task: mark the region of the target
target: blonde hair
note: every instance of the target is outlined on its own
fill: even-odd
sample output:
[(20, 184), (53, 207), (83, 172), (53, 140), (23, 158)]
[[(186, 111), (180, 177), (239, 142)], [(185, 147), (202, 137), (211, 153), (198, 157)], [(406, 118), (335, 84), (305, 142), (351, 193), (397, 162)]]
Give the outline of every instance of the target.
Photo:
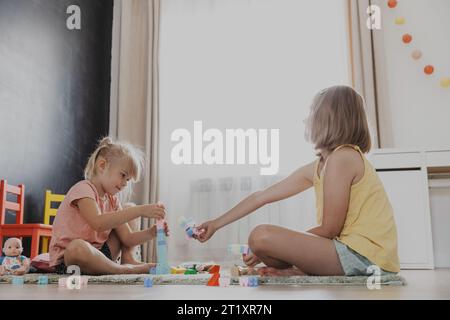
[[(143, 163), (144, 159), (142, 151), (127, 142), (113, 140), (111, 137), (104, 137), (99, 142), (94, 152), (90, 156), (84, 171), (84, 175), (85, 179), (91, 179), (96, 173), (96, 162), (100, 157), (106, 160), (107, 163), (110, 164), (117, 160), (126, 160), (128, 165), (129, 173), (132, 182), (139, 182), (143, 168)], [(131, 194), (131, 185), (126, 192), (128, 194), (128, 198)]]
[(369, 152), (371, 148), (371, 138), (365, 110), (364, 98), (352, 88), (347, 86), (334, 86), (323, 90), (316, 95), (311, 106), (310, 114), (306, 123), (305, 138), (314, 144), (316, 150), (326, 150), (331, 151), (340, 145), (347, 144), (357, 145), (365, 153)]

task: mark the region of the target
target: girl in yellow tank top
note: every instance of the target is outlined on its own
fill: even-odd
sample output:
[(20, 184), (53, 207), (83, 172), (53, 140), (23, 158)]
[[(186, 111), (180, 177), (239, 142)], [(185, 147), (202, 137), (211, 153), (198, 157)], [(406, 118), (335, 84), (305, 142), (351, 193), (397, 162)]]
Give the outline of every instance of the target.
[(313, 100), (310, 114), (306, 122), (306, 138), (314, 144), (319, 158), (295, 171), (288, 177), (264, 190), (253, 193), (231, 209), (215, 219), (205, 222), (198, 227), (202, 233), (196, 238), (201, 242), (205, 242), (220, 228), (249, 214), (266, 204), (281, 200), (297, 194), (309, 188), (314, 187), (316, 199), (317, 226), (305, 232), (301, 232), (273, 225), (259, 225), (249, 235), (250, 254), (244, 256), (244, 262), (251, 267), (263, 262), (266, 266), (258, 269), (261, 275), (366, 275), (372, 273), (375, 267), (381, 268), (381, 272), (398, 272), (397, 235), (393, 211), (383, 186), (374, 169), (364, 155), (371, 149), (371, 140), (362, 96), (348, 86), (335, 86), (321, 91)]

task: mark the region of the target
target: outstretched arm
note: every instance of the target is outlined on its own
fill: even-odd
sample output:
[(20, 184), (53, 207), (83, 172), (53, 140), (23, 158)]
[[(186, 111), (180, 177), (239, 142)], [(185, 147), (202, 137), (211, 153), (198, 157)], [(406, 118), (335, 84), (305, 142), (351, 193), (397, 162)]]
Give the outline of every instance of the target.
[(197, 228), (202, 232), (197, 238), (202, 242), (207, 241), (214, 233), (217, 230), (251, 213), (266, 204), (288, 198), (301, 192), (311, 187), (313, 183), (314, 166), (315, 162), (311, 162), (311, 163), (302, 167), (294, 172), (286, 178), (264, 190), (253, 193), (244, 199), (226, 213), (214, 220), (203, 223)]

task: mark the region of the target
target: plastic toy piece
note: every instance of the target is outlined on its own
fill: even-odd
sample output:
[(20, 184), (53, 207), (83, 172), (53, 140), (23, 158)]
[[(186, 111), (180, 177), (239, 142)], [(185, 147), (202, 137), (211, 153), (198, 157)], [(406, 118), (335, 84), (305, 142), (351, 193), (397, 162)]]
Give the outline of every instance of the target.
[(156, 222), (157, 228), (157, 256), (158, 262), (156, 268), (156, 274), (169, 274), (170, 272), (170, 267), (168, 263), (167, 256), (167, 245), (165, 232), (164, 228), (165, 220), (161, 219)]
[(249, 281), (248, 277), (243, 277), (239, 278), (239, 285), (243, 287), (248, 287), (249, 285)]
[(258, 280), (258, 278), (256, 277), (249, 277), (248, 280), (248, 286), (251, 287), (257, 287), (259, 285)]
[(186, 268), (176, 267), (171, 267), (170, 273), (173, 274), (186, 274), (184, 273), (188, 270)]
[(245, 267), (237, 266), (233, 266), (230, 271), (232, 277), (238, 277), (246, 275), (258, 275), (258, 273), (256, 269), (251, 267)]
[(49, 281), (48, 283), (48, 276), (44, 276), (46, 275), (42, 276), (39, 276), (38, 279), (38, 285), (48, 285)]
[(220, 277), (219, 280), (219, 286), (222, 287), (226, 287), (230, 286), (231, 279), (226, 277)]
[(24, 283), (24, 278), (21, 276), (13, 276), (12, 279), (12, 284), (15, 285), (23, 285)]
[(210, 279), (207, 284), (207, 286), (219, 286), (219, 282), (220, 274), (218, 273), (214, 273), (212, 277)]
[(61, 287), (66, 287), (67, 279), (67, 277), (62, 277), (58, 279), (58, 286)]
[(153, 280), (150, 278), (145, 278), (144, 281), (144, 287), (150, 288), (148, 287), (153, 287)]
[(196, 274), (198, 273), (196, 269), (188, 269), (183, 273), (186, 275), (191, 275)]
[(192, 218), (187, 219), (183, 216), (181, 216), (178, 220), (180, 225), (185, 231), (186, 234), (188, 238), (192, 238), (196, 235), (198, 235), (201, 233), (195, 226), (195, 222), (193, 222)]
[(212, 274), (219, 273), (220, 271), (220, 265), (215, 265), (211, 266), (208, 270), (208, 273)]
[(243, 254), (247, 255), (247, 254), (251, 253), (251, 251), (248, 245), (234, 244), (232, 244), (228, 246), (228, 252), (232, 254)]
[(156, 267), (151, 267), (149, 271), (149, 274), (154, 275), (156, 275)]

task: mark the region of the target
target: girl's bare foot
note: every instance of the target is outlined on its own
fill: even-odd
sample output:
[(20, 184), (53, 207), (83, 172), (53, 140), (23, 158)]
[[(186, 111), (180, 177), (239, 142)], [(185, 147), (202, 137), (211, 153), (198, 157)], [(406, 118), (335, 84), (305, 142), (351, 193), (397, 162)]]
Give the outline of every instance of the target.
[(258, 269), (258, 273), (262, 276), (305, 276), (306, 274), (300, 270), (294, 267), (289, 268), (285, 269), (279, 269), (271, 267), (263, 267)]

